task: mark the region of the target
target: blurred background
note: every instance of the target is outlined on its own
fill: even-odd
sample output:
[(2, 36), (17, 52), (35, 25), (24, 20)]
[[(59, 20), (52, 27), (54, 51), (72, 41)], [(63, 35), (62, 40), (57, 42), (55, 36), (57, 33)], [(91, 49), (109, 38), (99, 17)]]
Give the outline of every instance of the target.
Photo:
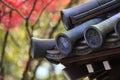
[(30, 56), (31, 42), (31, 38), (34, 37), (42, 39), (46, 39), (55, 38), (55, 37), (58, 33), (63, 32), (65, 31), (64, 27), (61, 21), (60, 15), (60, 11), (63, 9), (72, 7), (83, 3), (89, 0), (1, 0), (0, 3), (0, 80), (67, 80), (64, 75), (63, 76), (62, 69), (65, 67), (61, 64), (57, 65), (49, 63), (47, 60), (43, 59), (32, 59)]

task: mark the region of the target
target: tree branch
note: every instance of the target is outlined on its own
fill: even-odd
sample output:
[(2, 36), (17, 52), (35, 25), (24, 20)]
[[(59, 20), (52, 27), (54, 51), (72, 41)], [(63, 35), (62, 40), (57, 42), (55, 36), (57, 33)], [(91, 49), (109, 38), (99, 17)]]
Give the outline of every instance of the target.
[(27, 76), (27, 73), (30, 66), (29, 66), (32, 60), (31, 55), (30, 57), (32, 43), (32, 36), (33, 36), (29, 26), (29, 22), (30, 16), (31, 16), (33, 11), (34, 11), (35, 6), (37, 2), (37, 0), (34, 0), (34, 3), (29, 15), (28, 16), (26, 19), (26, 25), (25, 23), (26, 29), (27, 30), (30, 40), (30, 46), (28, 54), (29, 52), (29, 58), (25, 69), (23, 73), (23, 76), (21, 80), (26, 80)]
[(2, 3), (6, 5), (4, 6), (6, 6), (12, 10), (14, 10), (24, 19), (26, 19), (26, 15), (25, 17), (21, 12), (21, 11), (16, 8), (13, 7), (8, 3), (4, 0), (1, 0)]
[(56, 30), (60, 24), (61, 19), (59, 19), (57, 23), (52, 29), (49, 35), (49, 38), (52, 38), (53, 35)]
[(39, 21), (42, 15), (45, 10), (52, 2), (51, 1), (47, 3), (45, 7), (43, 7), (43, 8), (38, 17), (38, 18), (35, 23), (31, 26), (33, 31), (35, 25), (38, 24)]
[(15, 45), (19, 48), (21, 48), (17, 41), (15, 39), (12, 34), (9, 34), (10, 37)]
[(4, 80), (4, 63), (3, 65), (4, 62), (5, 50), (7, 42), (9, 31), (6, 31), (4, 39), (3, 46), (1, 54), (1, 60), (0, 65), (1, 69), (0, 74), (1, 75), (3, 76), (1, 80)]
[(31, 79), (32, 80), (36, 79), (35, 78), (35, 74), (37, 69), (41, 63), (41, 60), (38, 60), (38, 63), (35, 68), (33, 72), (33, 75)]

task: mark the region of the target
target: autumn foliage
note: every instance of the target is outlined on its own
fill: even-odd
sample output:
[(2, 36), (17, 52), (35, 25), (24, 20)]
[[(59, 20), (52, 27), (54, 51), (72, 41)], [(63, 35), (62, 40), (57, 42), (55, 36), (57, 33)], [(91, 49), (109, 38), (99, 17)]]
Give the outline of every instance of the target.
[[(35, 60), (35, 61), (31, 58), (30, 53), (31, 49), (31, 45), (32, 37), (38, 37), (38, 36), (42, 38), (51, 38), (54, 36), (55, 32), (61, 25), (61, 21), (59, 13), (60, 13), (60, 10), (68, 6), (68, 4), (72, 4), (72, 0), (0, 0), (0, 33), (1, 31), (0, 38), (0, 61), (0, 80), (23, 80), (37, 80), (34, 78), (37, 78), (35, 72), (36, 74), (37, 69), (41, 63), (43, 61)], [(59, 30), (60, 31), (64, 29)], [(48, 75), (51, 76), (53, 75)], [(54, 79), (49, 79), (52, 80)]]
[[(8, 30), (12, 28), (16, 27), (30, 14), (31, 10), (32, 9), (34, 4), (34, 0), (2, 0), (0, 3), (0, 20), (1, 24), (3, 24), (4, 25), (6, 30)], [(35, 22), (37, 18), (37, 17), (46, 6), (48, 7), (44, 10), (47, 12), (53, 12), (53, 13), (59, 9), (63, 8), (61, 7), (63, 6), (69, 3), (70, 3), (71, 0), (37, 0), (36, 3), (34, 10), (32, 11), (32, 15), (30, 17), (29, 21), (31, 22)], [(59, 15), (58, 15), (54, 14), (56, 15), (51, 16), (51, 20), (54, 21), (54, 20), (59, 18)]]

